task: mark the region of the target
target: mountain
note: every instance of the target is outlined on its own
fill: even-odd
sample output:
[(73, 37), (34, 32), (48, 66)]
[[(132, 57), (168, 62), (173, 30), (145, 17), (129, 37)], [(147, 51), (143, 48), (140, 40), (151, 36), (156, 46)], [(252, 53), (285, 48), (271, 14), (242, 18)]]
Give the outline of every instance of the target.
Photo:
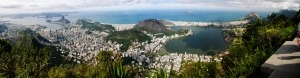
[(256, 19), (261, 19), (261, 17), (257, 14), (254, 12), (252, 12), (248, 14), (241, 20), (250, 20), (252, 22), (258, 20)]
[(278, 15), (284, 15), (288, 17), (289, 18), (291, 18), (295, 16), (298, 11), (294, 10), (283, 9), (279, 11)]
[(87, 23), (92, 23), (92, 20), (84, 18), (83, 19), (79, 19), (74, 23), (77, 25), (83, 25), (83, 23), (89, 22)]
[(92, 20), (88, 19), (78, 19), (75, 24), (77, 25), (81, 25), (82, 28), (91, 29), (89, 30), (96, 31), (106, 31), (104, 30), (110, 31), (114, 31), (115, 29), (112, 25), (104, 24), (102, 24), (98, 22), (92, 22)]
[(56, 21), (54, 21), (55, 23), (64, 24), (69, 24), (70, 22), (67, 18), (66, 20), (64, 16), (62, 16), (62, 18)]
[(135, 28), (143, 28), (153, 32), (164, 32), (168, 31), (165, 25), (158, 20), (156, 19), (147, 19), (145, 20), (144, 20), (135, 25)]

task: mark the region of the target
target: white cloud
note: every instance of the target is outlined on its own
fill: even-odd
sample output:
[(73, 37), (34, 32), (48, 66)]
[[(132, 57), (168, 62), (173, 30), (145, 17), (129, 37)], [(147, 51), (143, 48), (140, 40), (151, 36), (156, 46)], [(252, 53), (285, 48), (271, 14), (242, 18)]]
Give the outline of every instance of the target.
[(0, 12), (6, 12), (10, 13), (19, 12), (30, 12), (51, 11), (62, 11), (75, 10), (87, 8), (108, 7), (115, 7), (138, 8), (157, 8), (155, 9), (164, 8), (180, 8), (197, 9), (201, 8), (206, 9), (226, 9), (247, 10), (269, 10), (288, 9), (286, 8), (293, 9), (298, 9), (300, 5), (300, 1), (298, 0), (0, 0)]

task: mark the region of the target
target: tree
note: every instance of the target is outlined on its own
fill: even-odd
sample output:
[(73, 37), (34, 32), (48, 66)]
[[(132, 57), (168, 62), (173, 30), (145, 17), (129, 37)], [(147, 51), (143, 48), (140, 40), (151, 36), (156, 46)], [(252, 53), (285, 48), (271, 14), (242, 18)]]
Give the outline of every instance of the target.
[[(2, 51), (11, 51), (4, 53), (2, 52), (0, 56), (0, 73), (2, 73), (7, 77), (43, 77), (47, 76), (47, 69), (49, 65), (49, 61), (51, 57), (51, 53), (53, 53), (53, 50), (49, 47), (47, 47), (39, 48), (32, 46), (36, 44), (31, 44), (34, 38), (33, 39), (32, 35), (27, 33), (23, 33), (23, 35), (19, 37), (15, 45), (14, 43), (10, 50), (10, 46), (7, 45), (10, 45), (2, 41), (0, 42), (5, 44), (4, 48), (5, 47), (9, 47)], [(2, 46), (1, 44), (1, 49), (3, 49)]]
[(2, 54), (4, 52), (11, 52), (12, 47), (11, 46), (10, 44), (3, 40), (0, 40), (0, 54)]

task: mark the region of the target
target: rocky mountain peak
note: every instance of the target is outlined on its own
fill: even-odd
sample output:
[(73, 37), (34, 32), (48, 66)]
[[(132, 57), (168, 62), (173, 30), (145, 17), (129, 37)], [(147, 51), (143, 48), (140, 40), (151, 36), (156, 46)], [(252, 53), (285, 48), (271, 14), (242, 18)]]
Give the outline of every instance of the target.
[(166, 32), (167, 30), (166, 26), (158, 20), (156, 19), (147, 19), (145, 20), (144, 20), (135, 25), (135, 27), (140, 27), (145, 28), (151, 31), (158, 32)]

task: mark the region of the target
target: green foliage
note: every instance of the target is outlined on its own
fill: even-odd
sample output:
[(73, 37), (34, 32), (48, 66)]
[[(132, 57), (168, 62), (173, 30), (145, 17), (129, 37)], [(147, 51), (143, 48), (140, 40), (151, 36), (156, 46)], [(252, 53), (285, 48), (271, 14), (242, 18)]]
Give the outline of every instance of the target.
[(0, 40), (0, 52), (1, 50), (0, 54), (2, 54), (4, 52), (11, 52), (12, 46), (10, 44), (3, 40)]
[(100, 70), (100, 71), (104, 71), (106, 72), (102, 72), (102, 76), (104, 77), (117, 78), (126, 78), (133, 77), (137, 75), (138, 75), (138, 73), (137, 68), (132, 66), (133, 65), (124, 65), (123, 62), (123, 58), (122, 60), (120, 54), (118, 54), (114, 55), (111, 51), (102, 51), (102, 53), (101, 51), (97, 57), (99, 59), (97, 59), (99, 64), (98, 65), (98, 66)]
[(177, 34), (179, 35), (183, 35), (187, 33), (188, 33), (189, 30), (183, 29), (181, 29), (177, 31), (170, 30), (163, 32), (157, 32), (149, 30), (145, 28), (139, 27), (135, 27), (132, 29), (136, 30), (145, 31), (148, 33), (153, 34), (158, 34), (154, 36), (158, 37), (169, 36)]
[(220, 62), (206, 62), (208, 63), (202, 62), (185, 62), (181, 67), (179, 74), (176, 76), (174, 77), (185, 78), (200, 78), (198, 77), (205, 78), (214, 78), (221, 77), (223, 74), (222, 69), (220, 65), (221, 65)]
[(0, 73), (0, 78), (5, 78), (3, 73)]
[(183, 35), (187, 33), (188, 33), (189, 30), (183, 29), (181, 29), (175, 32), (179, 35)]
[(92, 34), (92, 32), (91, 31), (87, 31), (84, 33), (88, 34)]
[(153, 77), (150, 78), (168, 78), (167, 74), (168, 76), (168, 73), (162, 69), (161, 69), (159, 70), (156, 72), (155, 72)]
[(0, 73), (3, 73), (3, 76), (8, 77), (42, 77), (46, 76), (45, 70), (48, 68), (51, 56), (51, 55), (53, 52), (52, 48), (48, 47), (38, 48), (33, 46), (36, 44), (32, 44), (34, 40), (34, 39), (31, 34), (24, 33), (23, 36), (20, 37), (17, 43), (11, 46), (9, 46), (9, 44), (2, 41), (1, 42), (1, 47), (4, 42), (4, 47), (8, 47), (12, 49), (10, 50), (6, 50), (6, 51), (10, 51), (8, 52), (4, 52), (5, 50), (3, 50), (2, 49), (0, 53), (2, 53), (0, 56)]
[(168, 52), (167, 52), (165, 48), (161, 48), (156, 54), (160, 56), (162, 56), (170, 53)]
[(245, 33), (242, 36), (235, 39), (233, 44), (230, 46), (229, 50), (230, 54), (224, 57), (222, 64), (227, 77), (251, 77), (261, 75), (259, 72), (260, 65), (272, 54), (286, 41), (294, 38), (296, 33), (298, 22), (291, 21), (296, 18), (290, 19), (288, 18), (283, 15), (277, 15), (273, 13), (267, 17), (268, 21), (262, 22), (262, 20), (258, 20), (259, 22), (251, 24), (252, 25), (247, 26)]
[(67, 78), (68, 76), (68, 69), (66, 67), (60, 66), (58, 67), (53, 67), (49, 70), (48, 75), (49, 78)]
[(112, 31), (116, 29), (111, 25), (102, 24), (98, 22), (96, 22), (92, 23), (85, 20), (80, 20), (81, 24), (82, 24), (82, 28), (86, 28), (91, 30), (92, 31), (102, 31), (107, 30)]
[(114, 42), (115, 41), (120, 44), (124, 44), (119, 48), (123, 51), (127, 51), (127, 50), (132, 43), (134, 41), (139, 42), (143, 42), (148, 41), (149, 43), (151, 39), (152, 38), (142, 32), (138, 30), (132, 29), (131, 30), (117, 31), (110, 34), (106, 37), (107, 42), (109, 40), (110, 40)]
[(96, 65), (85, 63), (71, 65), (67, 65), (56, 67), (51, 68), (49, 72), (48, 71), (48, 76), (51, 78), (63, 78), (67, 77), (78, 78), (118, 78), (129, 78), (137, 76), (138, 74), (137, 68), (130, 65), (126, 65), (122, 64), (123, 60), (120, 56), (119, 54), (114, 54), (110, 51), (101, 51), (97, 56), (97, 63)]

